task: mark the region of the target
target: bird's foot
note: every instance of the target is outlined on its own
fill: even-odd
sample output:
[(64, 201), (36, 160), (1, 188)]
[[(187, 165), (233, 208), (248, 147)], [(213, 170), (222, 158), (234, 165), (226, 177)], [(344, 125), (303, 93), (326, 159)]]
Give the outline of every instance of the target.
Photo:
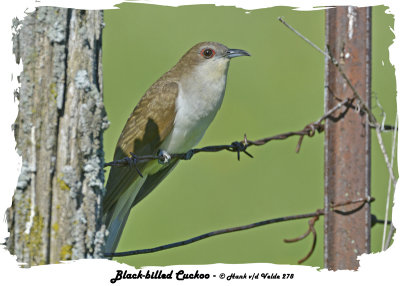
[(163, 165), (168, 164), (171, 159), (171, 155), (167, 152), (164, 150), (159, 150), (159, 153), (158, 151), (157, 156), (159, 156), (158, 162)]

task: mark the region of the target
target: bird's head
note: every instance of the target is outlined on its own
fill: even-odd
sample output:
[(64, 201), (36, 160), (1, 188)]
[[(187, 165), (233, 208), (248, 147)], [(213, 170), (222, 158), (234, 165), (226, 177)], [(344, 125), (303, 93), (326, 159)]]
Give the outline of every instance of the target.
[(226, 75), (230, 60), (235, 57), (246, 56), (251, 56), (247, 51), (239, 49), (231, 49), (222, 44), (215, 42), (201, 42), (192, 47), (181, 59), (178, 64), (186, 70), (193, 70), (193, 69), (197, 72), (201, 71), (202, 74), (208, 74), (209, 76)]

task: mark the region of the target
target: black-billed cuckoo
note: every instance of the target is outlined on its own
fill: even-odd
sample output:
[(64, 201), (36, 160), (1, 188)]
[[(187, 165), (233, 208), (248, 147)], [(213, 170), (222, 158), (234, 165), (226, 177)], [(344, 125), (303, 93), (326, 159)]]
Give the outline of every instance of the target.
[[(220, 107), (224, 96), (229, 63), (231, 58), (251, 55), (247, 52), (239, 49), (230, 49), (218, 42), (201, 42), (193, 47), (180, 59), (176, 65), (167, 72), (148, 89), (131, 114), (119, 138), (114, 155), (114, 161), (130, 156), (130, 151), (136, 155), (154, 155), (161, 151), (168, 157), (168, 153), (183, 153), (188, 151), (198, 144)], [(179, 160), (173, 159), (165, 164), (153, 161), (136, 165), (143, 177), (139, 175), (135, 168), (123, 167), (112, 167), (107, 181), (105, 197), (103, 203), (104, 219), (108, 232), (106, 243), (105, 252), (114, 253), (117, 246), (125, 224), (131, 209), (135, 205), (151, 192), (169, 173), (177, 164)]]

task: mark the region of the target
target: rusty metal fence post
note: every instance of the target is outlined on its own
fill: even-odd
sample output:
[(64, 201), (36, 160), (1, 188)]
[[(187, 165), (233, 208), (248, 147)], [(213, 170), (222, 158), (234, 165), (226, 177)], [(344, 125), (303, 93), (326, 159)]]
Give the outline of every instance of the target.
[[(331, 209), (331, 204), (370, 197), (370, 131), (367, 115), (357, 110), (357, 101), (355, 101), (356, 108), (348, 110), (346, 116), (337, 122), (327, 121), (325, 137), (325, 210), (327, 214), (325, 218), (325, 247), (324, 251), (325, 267), (332, 270), (343, 269), (357, 269), (359, 265), (357, 255), (370, 252), (370, 208), (368, 203), (356, 206), (352, 205)], [(355, 88), (366, 103), (370, 106), (371, 50), (371, 7), (362, 8), (347, 6), (328, 9), (326, 13), (326, 43), (331, 53), (337, 60)], [(335, 66), (327, 58), (326, 63), (325, 86), (325, 112), (337, 104), (339, 99), (343, 100), (353, 96), (353, 92)]]

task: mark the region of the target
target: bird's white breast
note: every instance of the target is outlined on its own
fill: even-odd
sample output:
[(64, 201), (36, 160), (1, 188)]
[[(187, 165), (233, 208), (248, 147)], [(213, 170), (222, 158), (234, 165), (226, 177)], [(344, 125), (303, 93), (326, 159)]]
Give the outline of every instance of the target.
[(188, 151), (198, 144), (210, 124), (214, 118), (222, 103), (225, 91), (227, 70), (229, 61), (220, 61), (220, 63), (214, 63), (211, 65), (204, 64), (199, 66), (191, 75), (188, 75), (179, 82), (179, 93), (176, 100), (176, 116), (173, 129), (160, 148), (170, 153), (179, 153)]

